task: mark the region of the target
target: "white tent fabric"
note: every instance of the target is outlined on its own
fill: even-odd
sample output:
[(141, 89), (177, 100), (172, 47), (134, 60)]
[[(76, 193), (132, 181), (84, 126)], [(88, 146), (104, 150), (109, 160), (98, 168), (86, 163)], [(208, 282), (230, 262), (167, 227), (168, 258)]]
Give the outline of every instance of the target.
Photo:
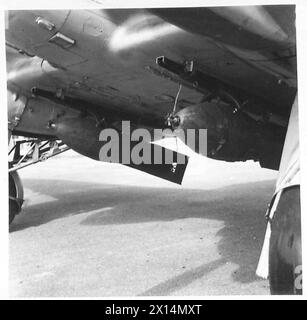
[[(274, 215), (283, 189), (291, 186), (300, 184), (300, 179), (299, 172), (300, 174), (299, 151), (299, 131), (298, 108), (298, 100), (296, 95), (291, 112), (284, 146), (275, 190), (274, 194), (275, 198), (269, 213), (270, 220)], [(264, 241), (256, 273), (259, 277), (268, 278), (269, 264), (269, 245), (271, 232), (270, 223), (268, 223)]]

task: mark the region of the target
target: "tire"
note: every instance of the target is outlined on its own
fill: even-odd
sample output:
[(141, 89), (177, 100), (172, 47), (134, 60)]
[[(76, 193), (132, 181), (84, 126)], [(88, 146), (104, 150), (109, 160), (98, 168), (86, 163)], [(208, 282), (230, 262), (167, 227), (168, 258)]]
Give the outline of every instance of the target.
[(300, 186), (294, 186), (283, 190), (273, 218), (271, 222), (271, 234), (269, 256), (269, 275), (271, 294), (276, 295), (283, 295), (302, 294), (302, 262), (301, 239), (301, 221), (300, 198)]
[(17, 202), (13, 200), (10, 199), (9, 202), (9, 223), (10, 225), (13, 221), (15, 217), (20, 211), (20, 209)]
[(9, 175), (9, 223), (10, 225), (13, 221), (16, 215), (20, 213), (23, 201), (23, 188), (21, 182), (21, 181), (17, 172), (10, 172)]

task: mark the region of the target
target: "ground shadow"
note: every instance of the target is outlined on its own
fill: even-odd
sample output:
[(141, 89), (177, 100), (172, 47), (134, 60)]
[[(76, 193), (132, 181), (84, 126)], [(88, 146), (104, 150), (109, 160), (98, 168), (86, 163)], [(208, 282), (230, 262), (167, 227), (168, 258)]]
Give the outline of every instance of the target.
[[(232, 276), (236, 282), (247, 283), (256, 280), (255, 271), (265, 231), (265, 222), (264, 215), (267, 204), (273, 194), (274, 180), (234, 185), (213, 190), (201, 190), (120, 186), (114, 185), (92, 184), (81, 182), (61, 180), (24, 179), (25, 186), (35, 192), (39, 192), (54, 197), (55, 201), (26, 206), (22, 214), (15, 223), (11, 225), (10, 232), (16, 232), (25, 228), (38, 226), (49, 222), (55, 219), (96, 210), (93, 214), (86, 215), (80, 224), (89, 225), (101, 225), (139, 223), (154, 221), (169, 221), (191, 217), (220, 220), (224, 222), (224, 226), (216, 235), (220, 237), (218, 248), (221, 258), (209, 266), (205, 265), (176, 277), (147, 290), (143, 295), (167, 295), (201, 276), (213, 268), (217, 268), (226, 261), (233, 262), (239, 266)], [(105, 208), (110, 208), (112, 214), (105, 215)]]

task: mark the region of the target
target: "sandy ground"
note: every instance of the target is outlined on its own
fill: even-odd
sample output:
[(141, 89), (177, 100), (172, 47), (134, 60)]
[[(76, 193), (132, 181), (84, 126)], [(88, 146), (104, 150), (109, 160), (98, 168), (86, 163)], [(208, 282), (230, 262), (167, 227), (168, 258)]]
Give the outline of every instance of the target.
[(70, 151), (58, 157), (20, 171), (24, 183), (26, 200), (23, 211), (10, 226), (10, 296), (15, 297), (85, 297), (134, 296), (185, 296), (269, 294), (268, 281), (254, 276), (265, 231), (264, 212), (273, 192), (276, 172), (259, 168), (258, 164), (252, 162), (231, 164), (200, 158), (191, 159), (182, 186), (178, 186), (141, 172), (118, 165), (105, 164), (81, 157)]

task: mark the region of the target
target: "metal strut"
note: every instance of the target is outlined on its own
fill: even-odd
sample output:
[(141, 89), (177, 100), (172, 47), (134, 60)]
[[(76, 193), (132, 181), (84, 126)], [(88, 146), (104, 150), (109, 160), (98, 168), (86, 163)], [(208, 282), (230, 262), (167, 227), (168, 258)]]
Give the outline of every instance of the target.
[[(30, 140), (24, 140), (16, 141), (14, 145), (9, 152), (10, 156), (14, 150), (14, 154), (12, 158), (9, 162), (9, 168), (8, 172), (10, 173), (34, 164), (38, 162), (44, 161), (48, 159), (66, 151), (70, 149), (70, 148), (60, 141), (52, 140), (43, 141), (38, 139), (34, 139)], [(21, 154), (21, 146), (30, 143), (30, 145), (24, 154)]]

